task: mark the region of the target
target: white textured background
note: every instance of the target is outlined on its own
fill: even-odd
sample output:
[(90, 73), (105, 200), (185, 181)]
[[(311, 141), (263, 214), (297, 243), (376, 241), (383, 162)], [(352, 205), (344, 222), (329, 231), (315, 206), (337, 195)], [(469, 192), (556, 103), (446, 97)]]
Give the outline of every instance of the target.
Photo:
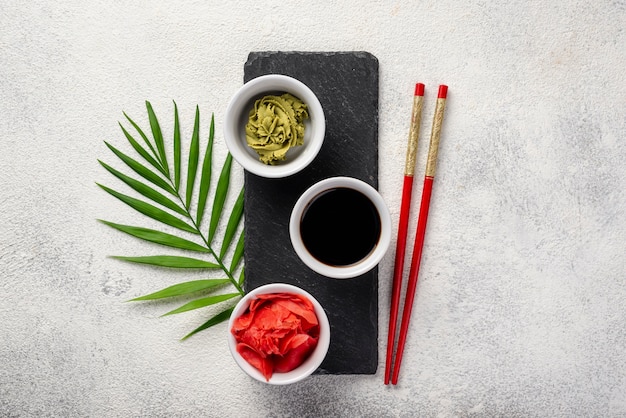
[[(519, 1), (320, 2), (102, 1), (1, 1), (0, 15), (0, 416), (626, 416), (626, 141), (626, 4), (625, 0)], [(185, 275), (106, 259), (109, 254), (141, 255), (157, 249), (96, 223), (96, 217), (129, 224), (154, 225), (96, 187), (95, 181), (118, 185), (97, 163), (98, 158), (117, 164), (102, 140), (127, 149), (117, 124), (125, 111), (146, 127), (144, 100), (151, 100), (167, 133), (172, 129), (173, 99), (179, 104), (184, 131), (188, 139), (196, 103), (203, 114), (203, 133), (208, 133), (208, 115), (214, 111), (219, 132), (229, 96), (242, 84), (243, 66), (249, 50), (364, 51), (377, 55), (380, 65), (380, 189), (397, 221), (406, 140), (414, 82), (425, 82), (427, 93), (422, 138), (428, 138), (437, 84), (447, 83), (450, 91), (421, 276), (401, 380), (397, 388), (382, 385), (392, 251), (380, 267), (380, 366), (377, 376), (316, 376), (292, 387), (270, 387), (251, 380), (237, 368), (226, 349), (223, 325), (181, 343), (177, 339), (203, 321), (204, 312), (157, 318), (174, 304), (124, 304), (128, 299), (185, 279)], [(226, 150), (220, 134), (215, 145), (215, 159), (222, 162)], [(417, 172), (423, 172), (427, 139), (422, 140)], [(242, 183), (242, 170), (236, 166), (233, 182)], [(420, 180), (413, 204), (419, 206)]]

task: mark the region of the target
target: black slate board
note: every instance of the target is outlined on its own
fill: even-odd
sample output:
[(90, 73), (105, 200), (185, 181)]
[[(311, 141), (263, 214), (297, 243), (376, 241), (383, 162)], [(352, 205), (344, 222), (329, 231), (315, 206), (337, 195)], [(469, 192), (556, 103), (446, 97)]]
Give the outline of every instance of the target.
[(330, 279), (315, 273), (300, 261), (290, 242), (288, 226), (291, 209), (300, 195), (312, 184), (325, 178), (336, 176), (351, 176), (362, 180), (377, 188), (378, 184), (378, 61), (373, 55), (363, 52), (308, 53), (304, 52), (252, 52), (249, 56), (244, 68), (244, 82), (265, 74), (284, 74), (302, 81), (317, 95), (324, 110), (327, 124), (324, 145), (311, 165), (296, 175), (282, 179), (265, 179), (245, 171), (245, 239), (246, 291), (251, 290), (261, 285), (276, 282), (289, 283), (303, 288), (317, 298), (327, 312), (331, 326), (331, 342), (328, 354), (317, 373), (338, 374), (375, 374), (378, 361), (378, 272), (377, 268), (357, 278), (344, 280)]

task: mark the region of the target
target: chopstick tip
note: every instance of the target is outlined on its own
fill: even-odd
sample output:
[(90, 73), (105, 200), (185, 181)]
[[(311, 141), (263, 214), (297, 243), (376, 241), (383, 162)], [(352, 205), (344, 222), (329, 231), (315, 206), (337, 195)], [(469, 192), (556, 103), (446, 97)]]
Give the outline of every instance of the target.
[(425, 88), (424, 84), (420, 83), (417, 83), (415, 86), (415, 96), (424, 96), (424, 92)]
[(438, 94), (438, 98), (441, 98), (446, 99), (447, 97), (448, 86), (446, 85), (440, 85), (439, 88)]

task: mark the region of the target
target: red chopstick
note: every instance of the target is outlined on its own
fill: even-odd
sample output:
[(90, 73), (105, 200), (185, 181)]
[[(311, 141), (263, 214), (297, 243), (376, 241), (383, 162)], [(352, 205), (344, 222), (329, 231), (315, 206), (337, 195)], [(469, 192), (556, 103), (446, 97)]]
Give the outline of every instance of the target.
[(447, 85), (439, 85), (438, 97), (434, 116), (424, 182), (416, 235), (411, 264), (402, 319), (398, 344), (391, 382), (394, 386), (397, 382), (400, 370), (407, 334), (417, 283), (426, 228), (437, 158), (440, 139), (440, 135), (448, 89)]
[(423, 103), (424, 89), (424, 84), (418, 82), (415, 87), (410, 129), (405, 164), (403, 188), (397, 239), (391, 303), (385, 374), (384, 381), (385, 385), (389, 384), (391, 373), (392, 360), (398, 314), (398, 308), (400, 297), (405, 254), (408, 225), (415, 167), (416, 158)]

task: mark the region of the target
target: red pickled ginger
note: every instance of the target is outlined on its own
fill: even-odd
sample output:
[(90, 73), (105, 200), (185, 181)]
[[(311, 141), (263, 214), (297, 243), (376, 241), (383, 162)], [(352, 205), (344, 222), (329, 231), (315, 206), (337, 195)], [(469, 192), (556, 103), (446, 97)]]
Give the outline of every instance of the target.
[(312, 304), (306, 297), (300, 295), (288, 293), (275, 293), (271, 294), (258, 295), (251, 303), (247, 311), (242, 315), (234, 320), (231, 331), (237, 342), (237, 351), (247, 362), (260, 371), (267, 381), (276, 372), (282, 373), (291, 371), (301, 365), (308, 357), (317, 345), (320, 330), (319, 323)]

